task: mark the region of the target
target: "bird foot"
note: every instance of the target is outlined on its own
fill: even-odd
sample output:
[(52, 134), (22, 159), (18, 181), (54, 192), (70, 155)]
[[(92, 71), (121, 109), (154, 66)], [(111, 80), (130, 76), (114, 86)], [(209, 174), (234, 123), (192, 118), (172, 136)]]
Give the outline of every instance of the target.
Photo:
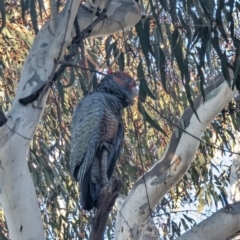
[(101, 153), (102, 152), (103, 154), (104, 150), (107, 150), (108, 154), (111, 152), (112, 144), (106, 143), (108, 142), (105, 142), (101, 143), (101, 144), (99, 148)]

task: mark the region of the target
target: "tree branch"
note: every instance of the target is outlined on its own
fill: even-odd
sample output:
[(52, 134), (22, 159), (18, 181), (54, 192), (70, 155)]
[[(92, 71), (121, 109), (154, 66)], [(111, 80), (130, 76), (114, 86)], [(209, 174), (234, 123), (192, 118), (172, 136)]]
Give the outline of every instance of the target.
[[(168, 191), (176, 185), (186, 172), (194, 159), (197, 150), (199, 146), (199, 140), (195, 139), (179, 129), (173, 133), (168, 147), (163, 157), (147, 172), (137, 180), (128, 196), (126, 197), (116, 221), (115, 232), (115, 239), (143, 239), (143, 235), (136, 236), (137, 233), (141, 233), (150, 215), (149, 209), (154, 209)], [(205, 90), (205, 94), (206, 98), (204, 103), (200, 94), (194, 101), (194, 107), (200, 119), (199, 122), (191, 107), (188, 107), (185, 111), (178, 124), (181, 129), (184, 122), (185, 131), (199, 138), (201, 137), (207, 126), (214, 118), (227, 104), (233, 97), (237, 90), (232, 91), (229, 87), (223, 76), (219, 75), (214, 80)], [(149, 199), (150, 206), (149, 207), (147, 199)]]
[[(40, 214), (39, 205), (32, 179), (26, 160), (29, 148), (30, 142), (35, 131), (38, 123), (43, 112), (43, 109), (33, 108), (32, 106), (24, 107), (20, 106), (18, 102), (19, 96), (25, 93), (29, 93), (30, 89), (34, 87), (34, 80), (40, 85), (50, 77), (55, 65), (55, 60), (60, 56), (67, 46), (71, 43), (72, 37), (71, 33), (74, 19), (76, 15), (80, 0), (69, 0), (67, 3), (57, 30), (55, 36), (51, 33), (49, 28), (45, 25), (38, 34), (34, 42), (31, 50), (24, 64), (21, 77), (15, 99), (11, 110), (7, 115), (8, 126), (5, 125), (0, 128), (0, 159), (1, 163), (0, 172), (0, 199), (6, 218), (11, 239), (26, 240), (32, 239), (39, 240), (45, 239), (45, 234), (42, 219)], [(45, 104), (46, 97), (45, 95), (42, 104)]]
[(239, 226), (240, 218), (240, 202), (236, 202), (236, 203), (228, 205), (228, 206), (221, 209), (197, 225), (192, 228), (181, 236), (176, 239), (177, 240), (200, 240), (204, 239), (211, 240), (227, 239), (235, 234), (240, 230)]
[(111, 179), (108, 185), (104, 187), (101, 191), (97, 209), (93, 220), (92, 227), (92, 232), (90, 238), (92, 240), (103, 240), (107, 221), (110, 213), (113, 207), (122, 185), (122, 181), (112, 178), (114, 179)]
[[(240, 201), (240, 155), (236, 155), (234, 154), (233, 156), (231, 169), (230, 180), (230, 201), (233, 203), (239, 201)], [(237, 131), (235, 134), (235, 140), (236, 144), (234, 147), (234, 152), (238, 152), (239, 154), (240, 148), (240, 132)]]

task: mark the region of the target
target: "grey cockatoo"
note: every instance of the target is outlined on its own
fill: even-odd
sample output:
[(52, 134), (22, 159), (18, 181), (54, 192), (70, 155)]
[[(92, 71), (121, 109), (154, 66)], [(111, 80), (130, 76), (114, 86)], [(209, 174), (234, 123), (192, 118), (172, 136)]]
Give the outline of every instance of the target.
[[(132, 104), (137, 93), (136, 86), (136, 81), (128, 74), (124, 72), (112, 72), (104, 77), (95, 89), (95, 90), (83, 98), (79, 103), (74, 111), (71, 129), (71, 143), (70, 166), (70, 171), (75, 180), (79, 182), (80, 188), (80, 201), (83, 209), (90, 210), (94, 207), (97, 207), (97, 203), (101, 190), (108, 182), (113, 173), (114, 168), (121, 149), (121, 147), (124, 135), (124, 130), (122, 118), (123, 109)], [(107, 162), (102, 162), (102, 153), (107, 151)]]

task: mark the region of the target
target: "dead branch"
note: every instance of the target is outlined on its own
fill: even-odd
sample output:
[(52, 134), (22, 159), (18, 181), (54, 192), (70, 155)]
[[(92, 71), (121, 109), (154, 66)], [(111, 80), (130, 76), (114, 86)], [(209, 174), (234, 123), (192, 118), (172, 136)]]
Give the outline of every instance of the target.
[(101, 191), (100, 196), (98, 203), (97, 211), (96, 211), (92, 224), (92, 232), (90, 238), (92, 240), (101, 240), (103, 239), (107, 221), (110, 213), (121, 188), (122, 184), (122, 181), (114, 178), (110, 180), (109, 184), (104, 187)]

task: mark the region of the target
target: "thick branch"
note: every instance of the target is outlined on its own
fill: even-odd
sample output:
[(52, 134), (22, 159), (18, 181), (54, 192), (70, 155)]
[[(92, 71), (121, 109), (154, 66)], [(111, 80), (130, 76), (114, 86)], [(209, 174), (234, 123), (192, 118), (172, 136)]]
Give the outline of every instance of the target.
[[(45, 233), (39, 209), (39, 205), (35, 190), (26, 160), (29, 148), (30, 142), (35, 131), (43, 111), (43, 109), (35, 108), (31, 106), (25, 107), (20, 106), (17, 100), (20, 95), (29, 92), (29, 85), (34, 86), (34, 80), (41, 83), (49, 78), (54, 70), (55, 66), (55, 60), (61, 56), (67, 45), (71, 43), (72, 38), (71, 31), (76, 13), (81, 0), (69, 0), (66, 5), (55, 36), (50, 33), (49, 28), (43, 28), (38, 34), (28, 57), (24, 64), (20, 81), (15, 100), (11, 110), (7, 115), (7, 122), (4, 126), (0, 128), (0, 159), (1, 163), (0, 170), (0, 199), (6, 218), (11, 240), (41, 240), (45, 239)], [(44, 106), (46, 99), (46, 95), (42, 103)]]
[[(230, 202), (234, 203), (235, 202), (240, 201), (240, 155), (238, 155), (234, 154), (233, 156), (231, 169), (230, 180)], [(236, 132), (235, 135), (235, 141), (236, 143), (234, 147), (234, 152), (236, 153), (240, 153), (239, 151), (240, 147), (240, 132)], [(240, 233), (240, 229), (238, 229), (239, 231), (235, 233), (233, 233), (235, 234), (228, 239), (239, 239)]]
[(116, 199), (119, 193), (122, 183), (121, 181), (116, 179), (112, 179), (109, 183), (109, 184), (104, 187), (101, 191), (97, 209), (93, 220), (92, 227), (92, 231), (90, 239), (93, 240), (103, 240), (107, 221), (110, 213), (114, 205)]
[(239, 224), (240, 220), (240, 202), (236, 202), (236, 203), (228, 205), (228, 206), (221, 209), (197, 225), (192, 228), (187, 232), (180, 237), (179, 237), (175, 240), (200, 240), (204, 239), (211, 240), (218, 240), (222, 239), (225, 240), (236, 233), (240, 230)]
[[(230, 182), (230, 186), (231, 190), (230, 193), (230, 201), (233, 203), (237, 201), (240, 201), (240, 155), (238, 155), (234, 154), (231, 168)], [(234, 152), (235, 152), (240, 154), (240, 132), (236, 132), (235, 136), (235, 140), (236, 144), (234, 147)]]
[[(154, 209), (155, 207), (167, 192), (176, 185), (186, 172), (194, 159), (197, 150), (199, 146), (199, 141), (186, 133), (177, 129), (172, 135), (169, 146), (162, 159), (155, 164), (152, 168), (136, 181), (130, 193), (125, 200), (116, 221), (115, 234), (115, 239), (135, 239), (135, 233), (141, 232), (147, 221), (150, 214), (150, 209)], [(180, 128), (186, 127), (184, 130), (200, 139), (207, 126), (214, 118), (226, 105), (233, 97), (237, 90), (232, 91), (221, 74), (215, 78), (214, 82), (205, 89), (205, 94), (206, 98), (204, 103), (201, 96), (197, 97), (194, 102), (194, 107), (196, 110), (201, 122), (200, 123), (190, 107), (186, 109), (178, 124)], [(143, 239), (142, 235), (136, 239)], [(150, 206), (149, 207), (148, 200), (149, 199)]]

